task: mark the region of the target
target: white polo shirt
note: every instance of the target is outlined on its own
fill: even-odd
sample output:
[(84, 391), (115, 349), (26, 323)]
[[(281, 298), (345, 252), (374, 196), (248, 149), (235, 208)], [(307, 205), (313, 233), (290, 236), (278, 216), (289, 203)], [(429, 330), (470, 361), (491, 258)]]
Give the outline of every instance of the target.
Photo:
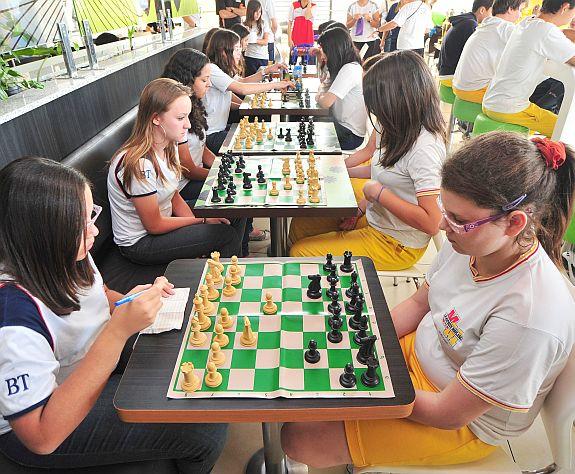
[[(269, 58), (268, 45), (261, 45), (257, 43), (257, 40), (260, 40), (264, 38), (265, 34), (272, 35), (272, 33), (268, 23), (264, 21), (261, 34), (258, 31), (257, 26), (252, 27), (248, 36), (248, 44), (244, 56), (257, 59), (268, 60)], [(268, 37), (268, 43), (269, 41), (269, 35)]]
[(118, 246), (125, 247), (131, 246), (148, 234), (133, 203), (132, 198), (156, 195), (160, 213), (164, 217), (172, 217), (172, 199), (175, 193), (179, 188), (179, 176), (169, 168), (165, 160), (155, 157), (166, 180), (162, 181), (156, 173), (151, 158), (140, 158), (139, 164), (143, 178), (142, 180), (134, 178), (129, 189), (124, 183), (123, 179), (124, 169), (122, 165), (123, 155), (115, 157), (111, 162), (108, 173), (107, 186), (111, 212), (114, 241)]
[(232, 98), (232, 92), (227, 89), (235, 80), (224, 72), (215, 64), (211, 62), (211, 87), (209, 87), (206, 94), (202, 100), (207, 113), (208, 131), (208, 135), (222, 131), (226, 128), (230, 110)]
[[(376, 29), (372, 27), (370, 23), (363, 19), (363, 27), (361, 33), (358, 29), (358, 22), (350, 28), (350, 32), (353, 42), (370, 42), (379, 40), (378, 36), (374, 35)], [(370, 0), (366, 5), (362, 6), (356, 1), (349, 6), (347, 14), (352, 17), (357, 14), (363, 15), (368, 14), (373, 15), (377, 13), (379, 9), (376, 3)]]
[[(377, 148), (371, 162), (371, 179), (376, 180), (400, 198), (414, 205), (418, 204), (417, 198), (422, 196), (439, 194), (441, 168), (446, 156), (445, 144), (441, 138), (423, 129), (418, 139), (409, 152), (390, 168), (384, 168), (378, 165), (380, 154), (385, 152), (379, 148), (381, 137), (376, 131), (376, 144)], [(426, 247), (431, 237), (425, 233), (410, 226), (379, 204), (369, 203), (366, 211), (366, 215), (369, 225), (400, 242), (404, 246), (417, 249)]]
[(476, 91), (487, 87), (494, 76), (505, 47), (515, 28), (515, 24), (497, 17), (488, 17), (481, 22), (465, 44), (453, 78), (453, 87), (466, 91)]
[(493, 406), (468, 426), (480, 439), (489, 444), (498, 444), (505, 438), (517, 436), (527, 430), (537, 415), (546, 396), (552, 387), (555, 379), (564, 367), (575, 342), (575, 303), (560, 272), (538, 242), (512, 266), (498, 275), (488, 278), (479, 276), (474, 267), (474, 258), (455, 252), (448, 240), (443, 246), (426, 277), (429, 288), (429, 312), (417, 327), (415, 349), (418, 360), (427, 377), (441, 391), (456, 377), (465, 388)]
[(403, 6), (399, 11), (393, 20), (401, 29), (398, 36), (397, 45), (398, 50), (415, 50), (424, 48), (424, 38), (426, 30), (432, 26), (431, 10), (425, 3), (420, 0), (415, 0)]
[(575, 44), (568, 39), (557, 26), (533, 16), (525, 19), (519, 24), (515, 28), (500, 59), (496, 72), (488, 88), (483, 100), (483, 106), (487, 109), (494, 112), (510, 114), (522, 112), (529, 107), (530, 103), (529, 99), (539, 83), (546, 79), (544, 72), (545, 61), (549, 59), (563, 64), (575, 56)]
[[(267, 24), (270, 28), (270, 34), (268, 38), (268, 43), (274, 43), (275, 39), (274, 34), (271, 30), (271, 23), (272, 25), (271, 19), (275, 17), (277, 21), (275, 6), (273, 0), (259, 0), (262, 7), (262, 17)], [(250, 0), (247, 0), (246, 7), (250, 2)], [(278, 29), (278, 31), (281, 36), (281, 30)]]
[(362, 80), (363, 76), (363, 71), (362, 67), (358, 62), (345, 64), (340, 70), (336, 78), (330, 86), (328, 91), (334, 94), (337, 98), (335, 102), (332, 106), (332, 113), (336, 121), (351, 131), (357, 136), (364, 137), (366, 133), (367, 113), (363, 96)]
[(9, 422), (47, 403), (52, 393), (69, 375), (85, 356), (96, 338), (110, 318), (109, 306), (101, 276), (95, 266), (91, 257), (90, 261), (96, 272), (94, 285), (78, 294), (81, 309), (65, 316), (58, 316), (39, 300), (22, 287), (7, 282), (7, 275), (1, 275), (0, 290), (0, 370), (2, 381), (0, 389), (0, 435), (12, 431)]

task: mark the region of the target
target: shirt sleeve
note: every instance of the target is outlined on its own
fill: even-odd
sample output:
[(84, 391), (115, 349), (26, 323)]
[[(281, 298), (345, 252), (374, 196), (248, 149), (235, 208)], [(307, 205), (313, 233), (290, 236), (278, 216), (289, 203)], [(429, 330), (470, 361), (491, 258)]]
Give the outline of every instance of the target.
[(157, 177), (156, 172), (151, 161), (147, 159), (143, 158), (139, 160), (140, 173), (139, 177), (134, 176), (129, 188), (126, 188), (126, 192), (132, 197), (142, 197), (152, 195), (157, 193)]
[(405, 7), (400, 8), (397, 14), (393, 20), (399, 27), (402, 27), (413, 12), (413, 5), (415, 5), (415, 3), (410, 3), (404, 6)]
[(550, 30), (546, 38), (539, 43), (539, 53), (549, 59), (563, 64), (575, 56), (575, 44), (564, 35), (559, 28), (553, 26)]
[(442, 163), (445, 157), (445, 149), (435, 142), (431, 142), (422, 145), (418, 149), (414, 151), (407, 164), (408, 172), (414, 183), (415, 192), (418, 198), (423, 196), (439, 194), (439, 190), (441, 181), (441, 171)]
[(293, 5), (290, 5), (288, 13), (288, 21), (292, 22), (294, 21), (294, 17), (295, 13), (294, 10)]
[(212, 87), (213, 87), (223, 93), (227, 92), (228, 87), (234, 82), (234, 79), (224, 72), (217, 66), (214, 64), (212, 64), (212, 71), (210, 79)]
[(464, 387), (486, 402), (505, 410), (525, 412), (532, 406), (542, 385), (552, 369), (559, 367), (559, 363), (567, 358), (559, 341), (549, 333), (519, 325), (503, 317), (491, 316), (483, 328), (479, 341), (473, 351), (460, 368), (457, 377)]
[(341, 68), (335, 79), (329, 88), (328, 92), (330, 92), (340, 99), (344, 99), (347, 94), (355, 87), (358, 85), (358, 78), (361, 84), (361, 66), (358, 66), (359, 70), (357, 72), (354, 64), (348, 63)]

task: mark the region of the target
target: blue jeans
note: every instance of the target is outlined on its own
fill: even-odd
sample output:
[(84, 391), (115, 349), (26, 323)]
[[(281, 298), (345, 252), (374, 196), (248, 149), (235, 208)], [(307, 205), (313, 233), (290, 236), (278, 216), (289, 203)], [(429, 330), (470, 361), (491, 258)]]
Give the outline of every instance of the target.
[(357, 136), (353, 132), (337, 122), (334, 122), (335, 127), (341, 149), (346, 151), (349, 150), (353, 150), (359, 147), (364, 141), (364, 137)]
[(273, 62), (275, 61), (275, 43), (268, 43), (268, 50), (269, 60)]
[(259, 68), (263, 66), (267, 66), (269, 60), (265, 59), (261, 59), (249, 57), (245, 56), (245, 63), (246, 67), (245, 76), (247, 77), (252, 75), (258, 72)]
[(217, 132), (213, 133), (206, 136), (206, 145), (211, 152), (219, 156), (220, 149), (224, 142), (226, 138), (230, 128), (229, 124), (224, 131)]
[(95, 405), (83, 421), (55, 452), (49, 455), (37, 455), (28, 450), (12, 431), (0, 437), (0, 450), (5, 456), (21, 465), (38, 468), (69, 469), (144, 461), (161, 460), (174, 460), (180, 473), (191, 474), (209, 473), (220, 455), (225, 443), (227, 428), (226, 424), (130, 424), (120, 421), (113, 407), (113, 397), (121, 378), (119, 374), (111, 377)]

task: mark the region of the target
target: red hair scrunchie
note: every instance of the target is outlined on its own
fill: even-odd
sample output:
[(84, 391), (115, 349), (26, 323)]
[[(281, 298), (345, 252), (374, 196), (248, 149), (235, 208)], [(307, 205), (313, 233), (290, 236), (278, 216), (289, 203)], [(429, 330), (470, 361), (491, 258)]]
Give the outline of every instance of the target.
[(548, 138), (542, 138), (536, 137), (531, 140), (535, 144), (545, 160), (547, 166), (555, 170), (565, 163), (566, 159), (566, 150), (565, 143), (553, 141)]

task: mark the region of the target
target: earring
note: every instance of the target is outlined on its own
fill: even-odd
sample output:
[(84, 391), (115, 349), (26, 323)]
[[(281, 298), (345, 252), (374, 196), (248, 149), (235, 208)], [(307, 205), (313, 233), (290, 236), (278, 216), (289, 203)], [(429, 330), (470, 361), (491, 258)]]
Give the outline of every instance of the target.
[[(164, 134), (164, 141), (167, 141), (167, 134), (164, 128), (161, 124), (156, 125), (159, 126), (162, 130)], [(156, 143), (161, 143), (162, 142), (158, 142)], [(155, 143), (157, 142), (153, 142)]]

